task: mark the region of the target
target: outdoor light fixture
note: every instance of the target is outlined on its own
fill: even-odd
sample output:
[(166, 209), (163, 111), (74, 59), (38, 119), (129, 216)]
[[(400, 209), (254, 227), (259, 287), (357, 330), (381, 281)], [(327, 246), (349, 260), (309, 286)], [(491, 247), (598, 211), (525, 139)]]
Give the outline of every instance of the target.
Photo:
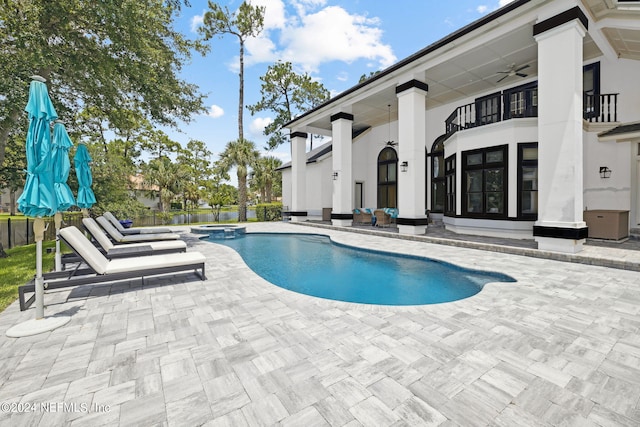
[(407, 172), (408, 167), (408, 163), (407, 161), (403, 161), (400, 165), (401, 169), (401, 172)]
[(333, 175), (333, 180), (337, 180), (338, 179), (338, 175), (339, 175), (337, 171), (334, 171), (332, 177)]
[(611, 174), (612, 171), (606, 166), (601, 166), (599, 169), (599, 173), (601, 178), (610, 178)]

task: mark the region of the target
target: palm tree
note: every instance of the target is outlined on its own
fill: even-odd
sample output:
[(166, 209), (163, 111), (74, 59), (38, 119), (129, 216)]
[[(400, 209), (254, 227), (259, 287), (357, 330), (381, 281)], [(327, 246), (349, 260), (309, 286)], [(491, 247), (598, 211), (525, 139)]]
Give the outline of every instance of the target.
[(273, 195), (273, 187), (281, 178), (281, 172), (276, 169), (282, 165), (282, 161), (276, 157), (272, 156), (267, 156), (259, 159), (254, 170), (254, 183), (260, 191), (262, 200), (267, 203), (271, 203)]
[(160, 209), (163, 213), (171, 202), (174, 196), (180, 192), (187, 177), (187, 175), (183, 168), (180, 168), (178, 164), (172, 162), (168, 157), (163, 156), (155, 159), (152, 159), (144, 169), (144, 176), (143, 185), (147, 188), (158, 188), (160, 199)]
[(242, 222), (246, 221), (247, 190), (247, 176), (249, 168), (256, 163), (260, 156), (256, 148), (254, 143), (245, 139), (239, 139), (228, 143), (227, 144), (224, 151), (220, 155), (219, 163), (225, 172), (228, 172), (231, 168), (235, 166), (237, 170), (238, 192), (238, 221)]

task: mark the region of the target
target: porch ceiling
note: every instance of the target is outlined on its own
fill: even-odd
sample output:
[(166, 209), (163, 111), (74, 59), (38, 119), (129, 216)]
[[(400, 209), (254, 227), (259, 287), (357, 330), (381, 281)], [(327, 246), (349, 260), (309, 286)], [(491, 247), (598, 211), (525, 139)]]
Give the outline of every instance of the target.
[(629, 59), (640, 60), (640, 31), (638, 30), (617, 28), (608, 28), (603, 28), (603, 33), (619, 57)]
[[(403, 74), (424, 74), (424, 80), (429, 86), (426, 104), (427, 109), (482, 94), (487, 94), (534, 80), (538, 74), (537, 45), (533, 37), (533, 23), (531, 23), (458, 55), (448, 60), (429, 66), (429, 62), (414, 65), (413, 69), (407, 68), (403, 69)], [(397, 80), (389, 79), (385, 82), (378, 84), (374, 91), (351, 104), (354, 117), (354, 128), (374, 127), (389, 122), (388, 105), (391, 105), (391, 121), (397, 120), (397, 98), (395, 92)], [(331, 133), (330, 113), (327, 113), (308, 123), (309, 130), (321, 133)], [(596, 57), (602, 54), (592, 38), (587, 34), (583, 46), (585, 60)], [(528, 65), (522, 72), (528, 77), (510, 76), (498, 83), (504, 75), (499, 72), (508, 70), (513, 65), (517, 68)]]

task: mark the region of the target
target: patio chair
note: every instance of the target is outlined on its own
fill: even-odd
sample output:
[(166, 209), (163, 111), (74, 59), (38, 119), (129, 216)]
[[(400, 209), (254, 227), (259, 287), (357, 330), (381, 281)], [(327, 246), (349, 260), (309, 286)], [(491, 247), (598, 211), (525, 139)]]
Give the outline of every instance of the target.
[(357, 209), (353, 209), (353, 220), (355, 224), (371, 224), (372, 215), (370, 211), (362, 208), (355, 208)]
[[(82, 222), (85, 229), (97, 244), (96, 247), (109, 259), (137, 256), (141, 256), (156, 255), (160, 254), (186, 252), (186, 243), (181, 240), (172, 240), (153, 242), (147, 242), (123, 244), (114, 245), (113, 243), (93, 218), (83, 218)], [(62, 255), (62, 266), (64, 271), (66, 268), (66, 264), (80, 262), (81, 258), (72, 253)]]
[(118, 243), (134, 243), (169, 240), (177, 240), (181, 237), (177, 234), (171, 233), (143, 234), (123, 236), (108, 220), (102, 216), (96, 218), (96, 220), (111, 239)]
[(105, 211), (103, 214), (104, 217), (111, 222), (114, 227), (123, 235), (144, 234), (170, 233), (172, 232), (169, 228), (155, 227), (146, 227), (129, 229), (125, 228), (115, 216), (109, 211)]
[(391, 223), (391, 216), (383, 210), (381, 209), (377, 209), (374, 211), (374, 215), (376, 218), (376, 226), (379, 227), (390, 227)]
[[(159, 275), (169, 273), (193, 270), (202, 280), (206, 280), (205, 273), (205, 264), (206, 258), (200, 252), (191, 252), (111, 259), (107, 259), (84, 235), (76, 226), (69, 226), (60, 230), (60, 237), (82, 260), (89, 268), (80, 268), (81, 262), (75, 270), (47, 273), (43, 275), (45, 289), (56, 289), (80, 285), (139, 278), (144, 282), (144, 277)], [(18, 288), (19, 294), (20, 310), (24, 311), (35, 301), (35, 295), (25, 300), (25, 294), (35, 292), (35, 282), (31, 282)]]

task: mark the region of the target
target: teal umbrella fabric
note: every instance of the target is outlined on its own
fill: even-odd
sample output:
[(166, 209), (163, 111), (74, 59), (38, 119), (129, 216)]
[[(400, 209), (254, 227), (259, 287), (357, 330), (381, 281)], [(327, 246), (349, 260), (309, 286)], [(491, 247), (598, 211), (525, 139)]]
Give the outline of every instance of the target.
[(34, 217), (43, 217), (55, 215), (57, 209), (57, 202), (54, 191), (53, 174), (51, 156), (51, 140), (50, 123), (57, 118), (57, 114), (49, 97), (47, 88), (43, 81), (34, 80), (30, 83), (29, 98), (26, 108), (30, 121), (26, 141), (27, 175), (23, 192), (18, 201), (18, 209), (27, 216)]
[(71, 206), (75, 205), (75, 200), (72, 192), (67, 183), (70, 170), (69, 150), (73, 145), (63, 123), (58, 122), (54, 124), (53, 137), (53, 144), (52, 159), (54, 174), (54, 190), (58, 204), (57, 211), (62, 212), (68, 210)]
[(90, 165), (92, 159), (88, 152), (86, 145), (80, 142), (74, 157), (74, 164), (79, 186), (76, 202), (77, 206), (83, 209), (90, 209), (96, 202), (95, 196), (91, 188), (92, 182), (92, 175)]

